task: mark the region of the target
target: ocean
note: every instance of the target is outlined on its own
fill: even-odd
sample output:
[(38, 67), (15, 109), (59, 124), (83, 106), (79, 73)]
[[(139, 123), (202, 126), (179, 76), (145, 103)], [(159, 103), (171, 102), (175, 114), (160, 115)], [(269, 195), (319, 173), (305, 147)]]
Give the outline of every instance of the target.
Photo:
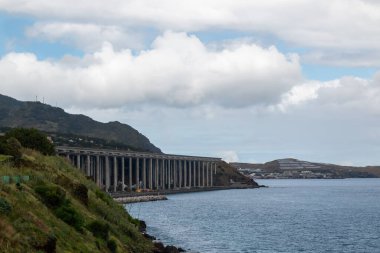
[(129, 204), (125, 207), (132, 216), (146, 221), (148, 233), (155, 236), (165, 244), (174, 245), (195, 252), (235, 253), (308, 252), (330, 252), (375, 253), (380, 252), (380, 179), (299, 180), (257, 180), (269, 188), (234, 190), (225, 190), (219, 191), (168, 195), (168, 200), (164, 201)]

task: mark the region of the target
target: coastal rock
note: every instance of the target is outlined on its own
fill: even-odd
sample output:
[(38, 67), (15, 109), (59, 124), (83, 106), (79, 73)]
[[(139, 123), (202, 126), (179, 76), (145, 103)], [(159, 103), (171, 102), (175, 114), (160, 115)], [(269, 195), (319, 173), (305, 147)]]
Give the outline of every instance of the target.
[(152, 236), (146, 233), (143, 233), (144, 237), (148, 239), (153, 241), (157, 239), (156, 238), (155, 236)]
[[(162, 242), (154, 242), (154, 246), (153, 253), (176, 253), (185, 252), (182, 248), (178, 248), (174, 246), (170, 245), (165, 247)], [(180, 249), (182, 250), (179, 250)]]
[(165, 245), (164, 247), (163, 243), (159, 242), (154, 242), (154, 246), (153, 253), (163, 253), (165, 249)]
[(170, 246), (166, 246), (165, 249), (164, 253), (179, 253), (179, 250), (174, 246), (168, 245)]
[(140, 220), (139, 219), (140, 227), (139, 225), (139, 230), (141, 233), (145, 233), (146, 232), (146, 228), (147, 226), (145, 222), (146, 221)]

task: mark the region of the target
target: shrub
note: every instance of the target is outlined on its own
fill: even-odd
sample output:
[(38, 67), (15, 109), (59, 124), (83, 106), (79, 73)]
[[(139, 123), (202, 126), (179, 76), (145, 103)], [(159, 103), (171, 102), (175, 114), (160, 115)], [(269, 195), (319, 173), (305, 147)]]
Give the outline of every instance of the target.
[(59, 175), (55, 180), (54, 182), (59, 185), (66, 189), (70, 189), (73, 188), (73, 183), (71, 179), (64, 175)]
[(44, 248), (45, 252), (50, 253), (55, 253), (56, 251), (56, 247), (57, 239), (55, 235), (53, 234), (49, 234), (47, 241)]
[(5, 199), (0, 197), (0, 213), (5, 214), (9, 214), (11, 212), (12, 208), (8, 201)]
[(4, 136), (0, 136), (0, 154), (5, 154), (6, 152), (6, 138)]
[(45, 242), (43, 242), (43, 244), (36, 245), (35, 248), (38, 250), (42, 250), (37, 252), (55, 253), (56, 251), (56, 247), (57, 239), (55, 235), (53, 234), (49, 234), (47, 237)]
[(54, 145), (48, 140), (46, 135), (36, 129), (16, 128), (11, 130), (6, 133), (5, 137), (8, 138), (14, 137), (15, 138), (20, 142), (23, 147), (34, 149), (38, 151), (39, 151), (45, 155), (54, 155), (55, 153)]
[(112, 239), (107, 242), (107, 246), (110, 250), (112, 253), (115, 253), (117, 250), (117, 244), (115, 240)]
[(55, 215), (60, 219), (66, 223), (70, 225), (79, 231), (82, 231), (82, 227), (84, 223), (84, 219), (80, 213), (76, 211), (73, 207), (68, 204), (64, 204), (64, 205), (54, 210)]
[(88, 196), (88, 188), (83, 184), (78, 184), (74, 186), (74, 188), (73, 193), (75, 197), (79, 199), (85, 206), (88, 206), (89, 199)]
[(38, 186), (34, 189), (36, 193), (40, 196), (42, 200), (48, 207), (52, 208), (56, 208), (62, 205), (65, 201), (65, 192), (59, 187), (55, 186), (51, 186), (41, 185), (43, 186)]
[(110, 197), (105, 193), (104, 192), (97, 189), (96, 188), (95, 194), (97, 197), (106, 203), (108, 204), (106, 205), (110, 205)]
[(87, 225), (87, 229), (92, 232), (92, 233), (95, 237), (100, 238), (106, 241), (108, 240), (109, 234), (109, 229), (110, 229), (108, 224), (100, 222), (101, 221), (94, 221)]
[(16, 166), (19, 166), (20, 164), (21, 159), (22, 155), (21, 148), (22, 150), (22, 146), (20, 143), (16, 138), (12, 137), (8, 138), (5, 144), (5, 154), (12, 156)]

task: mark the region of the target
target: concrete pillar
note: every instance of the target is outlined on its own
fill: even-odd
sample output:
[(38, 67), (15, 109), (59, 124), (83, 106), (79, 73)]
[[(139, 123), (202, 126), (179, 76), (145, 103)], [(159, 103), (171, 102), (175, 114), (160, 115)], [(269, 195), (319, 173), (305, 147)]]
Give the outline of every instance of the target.
[(183, 174), (184, 172), (183, 177), (183, 186), (186, 187), (187, 187), (188, 183), (187, 185), (187, 178), (188, 180), (187, 175), (187, 162), (185, 159), (183, 162), (183, 170), (184, 170)]
[(116, 192), (117, 188), (118, 179), (117, 162), (117, 158), (115, 155), (113, 158), (113, 172), (114, 176), (113, 185), (114, 192)]
[(159, 161), (157, 157), (155, 160), (155, 189), (157, 189), (158, 191), (159, 187), (159, 175), (158, 177), (159, 173)]
[(182, 160), (179, 160), (178, 162), (178, 166), (179, 180), (179, 188), (183, 187), (182, 186)]
[(100, 186), (102, 189), (104, 184), (103, 179), (103, 171), (104, 165), (103, 160), (105, 160), (101, 157), (99, 157), (100, 161), (99, 165), (100, 167), (99, 176)]
[(121, 161), (122, 173), (122, 191), (125, 191), (125, 188), (124, 190), (125, 186), (125, 162), (124, 157), (121, 157)]
[(80, 154), (77, 154), (77, 167), (80, 171), (81, 167), (81, 163), (80, 158), (81, 160)]
[(142, 171), (143, 175), (142, 174), (143, 180), (143, 184), (142, 188), (145, 189), (146, 189), (146, 180), (147, 182), (146, 177), (146, 158), (142, 158), (143, 160), (143, 167)]
[(168, 189), (168, 169), (167, 165), (168, 163), (166, 159), (164, 159), (164, 184), (166, 189)]
[(210, 186), (213, 187), (213, 177), (216, 171), (216, 168), (217, 164), (215, 163), (212, 164), (215, 165), (211, 167), (215, 167), (211, 169), (211, 181)]
[(206, 186), (205, 185), (205, 162), (203, 162), (202, 167), (202, 187)]
[(206, 182), (207, 187), (209, 187), (209, 173), (210, 175), (209, 171), (210, 167), (209, 169), (210, 165), (210, 162), (207, 162), (206, 174), (207, 176), (206, 175), (206, 180), (207, 184)]
[(132, 157), (129, 157), (129, 178), (128, 176), (129, 184), (128, 182), (129, 186), (129, 190), (132, 191)]
[(106, 188), (106, 192), (110, 191), (109, 190), (110, 184), (110, 173), (109, 158), (108, 156), (105, 156), (105, 174)]
[(173, 162), (173, 176), (174, 180), (173, 183), (174, 189), (178, 188), (177, 181), (178, 183), (178, 179), (177, 176), (178, 178), (177, 168), (177, 164), (176, 160), (171, 161)]
[(189, 184), (190, 189), (192, 185), (192, 161), (189, 161), (188, 168), (188, 172)]
[(136, 157), (136, 189), (140, 189), (140, 177), (139, 172), (140, 174), (139, 169), (139, 159), (140, 158)]
[(165, 175), (164, 171), (165, 173), (164, 166), (164, 159), (161, 159), (161, 164), (160, 168), (161, 176), (161, 189), (165, 189)]
[(100, 158), (98, 154), (96, 157), (96, 183), (100, 188)]
[(86, 158), (86, 174), (85, 172), (86, 176), (90, 176), (90, 155), (87, 155)]
[(196, 161), (193, 161), (193, 167), (192, 165), (193, 169), (193, 183), (194, 181), (193, 186), (196, 187), (197, 183), (196, 182), (196, 178), (197, 174), (196, 171)]
[(153, 168), (152, 165), (153, 167), (153, 162), (152, 160), (154, 159), (150, 158), (149, 159), (149, 189), (151, 189), (152, 191), (153, 187)]
[(201, 177), (200, 171), (201, 165), (202, 164), (204, 163), (200, 161), (198, 161), (198, 162), (197, 170), (198, 172), (198, 181), (197, 186), (200, 187), (201, 185), (201, 179), (200, 181)]
[(171, 170), (171, 165), (170, 160), (167, 160), (167, 170), (168, 174), (167, 172), (168, 182), (168, 189), (171, 189), (171, 173), (172, 175)]

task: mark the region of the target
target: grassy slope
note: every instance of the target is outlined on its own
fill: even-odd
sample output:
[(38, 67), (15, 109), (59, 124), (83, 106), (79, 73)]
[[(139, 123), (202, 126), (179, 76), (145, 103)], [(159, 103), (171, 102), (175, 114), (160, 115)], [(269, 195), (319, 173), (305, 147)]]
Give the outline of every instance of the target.
[[(21, 168), (16, 168), (4, 163), (0, 163), (0, 176), (7, 175), (30, 175), (31, 181), (22, 184), (21, 190), (14, 184), (0, 184), (0, 196), (12, 205), (12, 211), (8, 214), (0, 213), (0, 252), (37, 252), (38, 245), (45, 245), (50, 235), (54, 235), (57, 239), (57, 252), (109, 252), (105, 241), (95, 237), (85, 228), (83, 232), (79, 232), (72, 227), (56, 217), (53, 213), (40, 199), (33, 189), (35, 186), (43, 184), (57, 185), (63, 188), (71, 204), (85, 218), (85, 225), (96, 219), (110, 225), (110, 238), (116, 240), (118, 247), (118, 252), (151, 252), (152, 244), (139, 233), (137, 226), (138, 222), (129, 216), (123, 207), (114, 202), (110, 197), (100, 191), (96, 185), (82, 174), (67, 163), (64, 159), (57, 157), (47, 157), (26, 149), (24, 156), (27, 160)], [(81, 183), (88, 187), (89, 204), (88, 208), (72, 195), (72, 184)]]

